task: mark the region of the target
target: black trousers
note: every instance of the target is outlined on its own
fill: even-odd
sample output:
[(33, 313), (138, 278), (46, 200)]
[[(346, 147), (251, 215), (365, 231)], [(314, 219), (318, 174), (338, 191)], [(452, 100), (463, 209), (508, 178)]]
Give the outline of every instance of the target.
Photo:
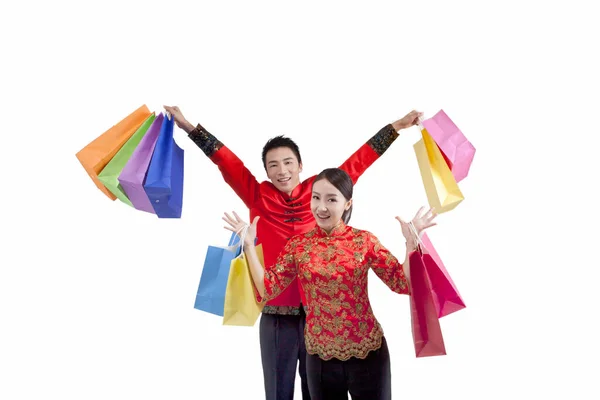
[(348, 400), (348, 392), (353, 400), (391, 400), (391, 368), (389, 351), (384, 337), (381, 348), (375, 351), (370, 352), (365, 359), (350, 358), (347, 362), (334, 359), (325, 361), (314, 355), (307, 354), (307, 370), (309, 389), (312, 400)]
[(299, 360), (299, 373), (301, 380), (302, 400), (311, 400), (308, 388), (306, 369), (306, 352), (304, 336), (304, 330), (306, 317), (302, 308), (301, 315), (285, 315), (261, 314), (259, 329), (261, 353), (266, 400), (292, 400), (294, 396), (295, 379)]

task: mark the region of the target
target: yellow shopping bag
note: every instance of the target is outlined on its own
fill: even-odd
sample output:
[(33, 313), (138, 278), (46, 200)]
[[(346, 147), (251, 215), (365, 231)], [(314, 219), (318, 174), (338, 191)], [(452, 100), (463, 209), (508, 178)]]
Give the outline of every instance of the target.
[(426, 129), (421, 126), (422, 139), (415, 143), (414, 147), (422, 179), (430, 206), (434, 208), (438, 214), (449, 211), (456, 207), (464, 198), (453, 175), (440, 150), (435, 142)]
[[(226, 288), (225, 297), (223, 321), (223, 325), (246, 326), (254, 326), (255, 323), (262, 311), (264, 303), (257, 303), (254, 289), (254, 285), (248, 263), (247, 262), (243, 251), (239, 256), (233, 259), (231, 263), (228, 280)], [(262, 245), (257, 245), (256, 249), (260, 262), (264, 265), (262, 249)]]

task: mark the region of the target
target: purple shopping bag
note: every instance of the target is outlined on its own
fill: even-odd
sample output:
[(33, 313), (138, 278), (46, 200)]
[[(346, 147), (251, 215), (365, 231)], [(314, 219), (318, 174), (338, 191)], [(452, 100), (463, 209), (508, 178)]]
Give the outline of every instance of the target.
[(160, 113), (155, 119), (136, 149), (123, 169), (118, 179), (124, 191), (134, 207), (139, 210), (155, 214), (154, 209), (144, 189), (144, 185), (148, 168), (159, 136), (164, 119), (164, 114)]
[(456, 181), (459, 182), (467, 176), (475, 154), (475, 148), (443, 110), (441, 110), (431, 118), (421, 121), (424, 127), (437, 144), (448, 164)]

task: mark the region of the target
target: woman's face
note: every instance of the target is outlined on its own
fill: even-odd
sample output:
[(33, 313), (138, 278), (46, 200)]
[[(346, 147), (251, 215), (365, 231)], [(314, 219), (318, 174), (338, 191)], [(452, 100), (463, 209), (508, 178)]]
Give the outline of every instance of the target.
[(319, 227), (330, 233), (333, 228), (341, 222), (343, 212), (351, 207), (352, 200), (345, 199), (341, 192), (326, 179), (321, 179), (313, 184), (311, 204), (311, 210), (316, 221)]

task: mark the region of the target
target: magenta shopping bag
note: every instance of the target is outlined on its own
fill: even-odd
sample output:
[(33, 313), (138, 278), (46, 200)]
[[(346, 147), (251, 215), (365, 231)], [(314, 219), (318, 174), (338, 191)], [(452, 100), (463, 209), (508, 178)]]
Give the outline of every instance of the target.
[(430, 279), (433, 296), (438, 318), (443, 317), (466, 307), (464, 302), (454, 283), (426, 233), (424, 233), (421, 239), (424, 247), (434, 262), (426, 264), (427, 273)]
[(441, 110), (431, 118), (422, 121), (423, 126), (434, 140), (443, 154), (452, 172), (457, 183), (467, 176), (475, 154), (475, 148), (467, 139), (461, 131), (447, 115), (443, 110)]
[(160, 113), (155, 119), (152, 124), (123, 169), (118, 179), (124, 191), (134, 207), (139, 210), (155, 214), (155, 211), (144, 189), (144, 185), (148, 168), (164, 121), (164, 114)]
[(432, 285), (427, 272), (431, 267), (435, 263), (430, 255), (417, 251), (413, 251), (409, 256), (409, 262), (411, 285), (410, 307), (411, 313), (411, 325), (416, 358), (446, 355), (445, 345), (435, 305), (435, 297), (432, 290)]

